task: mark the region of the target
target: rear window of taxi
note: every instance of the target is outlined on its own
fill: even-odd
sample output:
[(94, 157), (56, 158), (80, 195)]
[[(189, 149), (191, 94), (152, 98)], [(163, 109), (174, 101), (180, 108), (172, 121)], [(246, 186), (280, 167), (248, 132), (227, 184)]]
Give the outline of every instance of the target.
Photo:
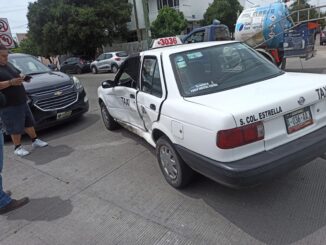
[(255, 51), (243, 44), (239, 43), (230, 43), (232, 44), (219, 45), (195, 50), (191, 50), (171, 55), (170, 58), (181, 95), (185, 97), (189, 97), (213, 93), (261, 81), (283, 74), (283, 71), (278, 68)]

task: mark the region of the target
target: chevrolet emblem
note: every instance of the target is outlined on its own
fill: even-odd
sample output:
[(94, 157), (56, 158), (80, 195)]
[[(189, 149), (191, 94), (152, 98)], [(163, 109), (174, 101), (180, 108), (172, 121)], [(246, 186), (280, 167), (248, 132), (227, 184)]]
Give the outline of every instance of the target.
[(57, 91), (53, 94), (56, 96), (60, 96), (63, 92), (61, 91)]

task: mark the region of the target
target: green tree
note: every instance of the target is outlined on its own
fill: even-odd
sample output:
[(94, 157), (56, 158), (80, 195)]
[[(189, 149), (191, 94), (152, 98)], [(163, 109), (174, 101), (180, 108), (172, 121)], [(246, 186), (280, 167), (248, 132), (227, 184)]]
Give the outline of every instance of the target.
[[(307, 20), (308, 18), (308, 11), (299, 11), (299, 15), (298, 14), (292, 12), (299, 10), (313, 7), (308, 3), (309, 1), (307, 0), (296, 0), (290, 5), (289, 10), (294, 14), (291, 15), (294, 22), (303, 21)], [(309, 12), (310, 18), (317, 18), (318, 16), (318, 12), (315, 10), (310, 10)], [(299, 17), (299, 20), (298, 18)]]
[(126, 23), (130, 21), (131, 7), (127, 0), (94, 0), (90, 1), (82, 0), (40, 0), (29, 4), (27, 17), (28, 19), (29, 30), (28, 34), (30, 38), (37, 46), (38, 53), (45, 57), (49, 57), (53, 55), (69, 53), (76, 54), (82, 54), (94, 56), (96, 49), (104, 45), (112, 43), (115, 38), (119, 38), (127, 30)]
[(19, 45), (19, 46), (12, 50), (12, 52), (17, 53), (24, 53), (36, 56), (39, 56), (38, 50), (36, 46), (32, 40), (28, 38), (23, 40), (22, 40)]
[[(308, 12), (307, 10), (301, 11), (297, 12), (298, 10), (305, 9), (313, 7), (314, 6), (309, 4), (310, 1), (308, 0), (296, 0), (290, 5), (289, 9), (291, 13), (294, 13), (291, 15), (294, 22), (305, 21), (308, 19)], [(325, 21), (325, 16), (326, 16), (325, 12), (317, 8), (318, 9), (311, 9), (309, 12), (309, 19), (313, 19), (324, 18), (324, 19), (319, 19), (318, 22), (321, 26), (322, 27), (324, 27), (326, 23)], [(320, 13), (318, 12), (321, 11)]]
[(219, 20), (223, 24), (227, 25), (231, 32), (234, 32), (235, 26), (235, 24), (237, 20), (238, 15), (242, 12), (243, 8), (240, 4), (238, 0), (214, 0), (212, 4), (208, 7), (204, 15), (204, 18), (202, 22), (202, 25), (208, 25), (212, 24), (213, 20), (215, 19)]
[(157, 38), (171, 36), (179, 35), (182, 31), (186, 29), (187, 25), (187, 21), (184, 16), (183, 13), (169, 7), (163, 7), (159, 12), (159, 13), (156, 19), (151, 25), (151, 33), (153, 38)]

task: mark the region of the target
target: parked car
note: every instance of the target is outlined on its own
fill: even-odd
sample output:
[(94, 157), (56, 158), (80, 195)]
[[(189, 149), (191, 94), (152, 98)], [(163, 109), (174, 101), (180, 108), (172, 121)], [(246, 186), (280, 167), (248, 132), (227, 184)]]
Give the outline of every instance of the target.
[(90, 70), (91, 59), (84, 56), (79, 56), (81, 57), (71, 57), (65, 60), (61, 65), (60, 71), (66, 73), (72, 73), (79, 74), (92, 71)]
[(91, 63), (91, 67), (92, 73), (97, 74), (95, 73), (102, 72), (109, 72), (116, 73), (118, 70), (121, 64), (125, 61), (128, 56), (128, 53), (124, 51), (119, 51), (115, 52), (110, 52), (101, 54), (96, 60)]
[(30, 82), (24, 82), (24, 84), (28, 98), (28, 103), (35, 119), (36, 125), (35, 124), (36, 129), (41, 129), (50, 127), (81, 116), (88, 111), (89, 107), (88, 99), (83, 86), (76, 76), (69, 76), (61, 72), (53, 71), (44, 65), (31, 55), (23, 54), (9, 54), (9, 62), (22, 72), (22, 74), (32, 76)]
[(321, 31), (320, 32), (320, 45), (324, 45), (325, 42), (326, 44), (326, 30), (325, 29)]
[(159, 165), (167, 182), (175, 188), (181, 188), (191, 181), (196, 171), (226, 186), (235, 187), (252, 186), (299, 167), (322, 155), (326, 150), (326, 86), (325, 75), (284, 72), (268, 61), (256, 51), (239, 42), (229, 41), (216, 42), (198, 43), (148, 50), (127, 59), (123, 64), (114, 80), (103, 81), (98, 90), (99, 103), (104, 124), (107, 129), (113, 130), (122, 125), (142, 137), (151, 145), (156, 148), (156, 154)]

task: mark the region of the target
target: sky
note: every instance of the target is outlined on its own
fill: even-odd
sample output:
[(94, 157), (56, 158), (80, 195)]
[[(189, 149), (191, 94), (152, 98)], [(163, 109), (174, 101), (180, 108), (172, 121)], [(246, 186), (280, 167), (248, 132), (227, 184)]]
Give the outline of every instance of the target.
[(27, 15), (27, 10), (28, 4), (29, 2), (33, 2), (36, 0), (0, 0), (0, 17), (3, 18), (7, 18), (11, 29), (12, 34), (21, 33), (26, 33), (27, 31), (27, 23), (28, 23), (26, 15)]
[[(26, 33), (28, 28), (27, 24), (28, 22), (26, 17), (27, 11), (27, 7), (29, 2), (34, 2), (37, 0), (0, 0), (0, 17), (2, 18), (6, 18), (8, 19), (12, 34), (15, 36), (16, 33)], [(252, 6), (249, 2), (256, 4), (263, 5), (267, 3), (272, 3), (276, 0), (245, 0), (247, 1), (246, 6), (248, 7)], [(311, 4), (315, 5), (316, 4), (322, 5), (326, 4), (326, 0), (311, 0), (310, 3)]]

